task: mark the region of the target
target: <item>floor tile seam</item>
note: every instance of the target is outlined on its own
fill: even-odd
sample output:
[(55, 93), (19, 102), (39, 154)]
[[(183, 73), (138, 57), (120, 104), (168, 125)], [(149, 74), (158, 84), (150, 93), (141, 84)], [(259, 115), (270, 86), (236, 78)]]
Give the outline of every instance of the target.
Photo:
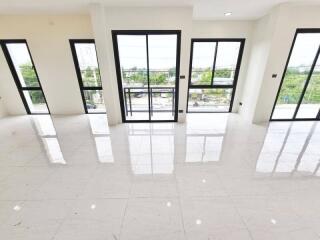
[(84, 183), (81, 190), (79, 190), (79, 191), (76, 198), (77, 200), (81, 198), (81, 196), (84, 196), (86, 190), (90, 184), (91, 183), (94, 181), (94, 177), (98, 167), (99, 166), (94, 167), (94, 169), (92, 169), (92, 173), (90, 174), (90, 178), (89, 176), (87, 181), (85, 181), (85, 185)]
[[(66, 213), (66, 217), (61, 222), (56, 230), (54, 234), (50, 240), (52, 240), (56, 239), (56, 237), (63, 225), (74, 213), (74, 209), (73, 207), (67, 215)], [(79, 193), (76, 198), (75, 198), (72, 200), (76, 202), (79, 201), (80, 193)], [(92, 175), (93, 175), (96, 169), (95, 169), (93, 170), (92, 171)], [(84, 192), (84, 187), (83, 190)], [(88, 182), (87, 184), (89, 184)]]
[(219, 172), (217, 173), (217, 177), (219, 181), (219, 182), (223, 188), (227, 195), (229, 199), (232, 203), (232, 205), (237, 214), (237, 215), (241, 220), (242, 223), (245, 227), (247, 231), (248, 232), (251, 239), (252, 240), (254, 240), (252, 233), (248, 227), (248, 226), (245, 220), (241, 214), (240, 215), (239, 209), (238, 209), (236, 204), (235, 204), (234, 200), (231, 195), (229, 191), (227, 189), (221, 178), (221, 176)]
[(124, 225), (125, 218), (128, 210), (129, 198), (131, 194), (133, 185), (131, 181), (130, 183), (129, 196), (126, 201), (125, 206), (121, 219), (120, 227), (119, 232), (119, 239), (123, 238), (122, 237)]
[(176, 172), (174, 175), (175, 183), (177, 190), (178, 196), (179, 210), (180, 220), (182, 225), (184, 237), (185, 240), (189, 239), (187, 237), (187, 234), (185, 224), (183, 212), (181, 197), (180, 184), (179, 186), (178, 178), (176, 174)]

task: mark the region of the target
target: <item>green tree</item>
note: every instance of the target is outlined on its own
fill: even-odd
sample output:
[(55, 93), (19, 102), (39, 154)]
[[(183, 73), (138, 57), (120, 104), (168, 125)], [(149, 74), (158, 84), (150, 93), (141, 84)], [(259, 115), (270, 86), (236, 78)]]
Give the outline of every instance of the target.
[[(289, 68), (286, 72), (283, 84), (280, 90), (279, 97), (277, 101), (278, 104), (296, 104), (301, 96), (302, 90), (305, 84), (305, 82), (308, 76), (308, 71), (299, 71), (298, 68)], [(303, 101), (305, 103), (320, 103), (320, 72), (318, 71), (313, 73), (306, 91)]]
[(151, 72), (150, 75), (150, 84), (153, 85), (164, 85), (168, 83), (167, 78), (165, 73), (159, 72)]
[(305, 81), (307, 77), (307, 74), (301, 73), (296, 73), (292, 71), (288, 71), (285, 76), (284, 81), (284, 83), (281, 88), (278, 100), (279, 105), (280, 104), (292, 104), (297, 103), (300, 97)]
[(20, 66), (20, 70), (24, 80), (26, 86), (29, 87), (39, 87), (39, 85), (38, 80), (32, 65), (31, 63), (26, 63), (21, 65)]
[[(202, 69), (202, 74), (201, 72), (200, 77), (199, 84), (204, 85), (211, 85), (212, 71), (210, 68), (208, 68), (203, 71)], [(232, 70), (230, 69), (216, 69), (214, 72), (214, 77), (217, 78), (230, 78), (232, 75)], [(194, 75), (193, 74), (193, 78), (195, 78), (198, 76)]]
[[(143, 68), (142, 69), (136, 68), (138, 67), (134, 67), (130, 69), (122, 69), (122, 75), (125, 82), (129, 84), (135, 84), (140, 83), (143, 85), (147, 85), (147, 70)], [(170, 75), (170, 71), (168, 74), (164, 72), (149, 71), (149, 76), (151, 86), (152, 85), (164, 85), (168, 83), (167, 75)], [(174, 74), (173, 71), (171, 74), (175, 75)]]
[(93, 70), (89, 67), (87, 67), (84, 72), (84, 78), (90, 80), (88, 79), (92, 80), (90, 79), (94, 78), (94, 74)]
[(88, 66), (85, 70), (81, 70), (82, 76), (82, 78), (84, 86), (101, 86), (101, 82), (99, 70), (98, 68), (92, 68)]
[(127, 84), (131, 84), (140, 83), (143, 85), (146, 85), (147, 83), (147, 78), (146, 69), (138, 69), (137, 67), (133, 67), (130, 69), (126, 69), (122, 68), (122, 73), (123, 79)]
[[(24, 80), (26, 86), (29, 87), (39, 87), (39, 83), (35, 72), (33, 67), (31, 63), (26, 63), (21, 65), (20, 66), (20, 70)], [(45, 102), (44, 99), (44, 97), (41, 91), (39, 90), (34, 90), (32, 91), (28, 91), (32, 100), (33, 103), (36, 104), (40, 104)]]
[(223, 68), (221, 69), (216, 69), (214, 73), (214, 76), (218, 78), (230, 78), (232, 73), (232, 70), (230, 69)]
[(200, 75), (200, 79), (199, 84), (204, 85), (211, 85), (212, 72), (210, 68), (209, 68), (204, 71), (206, 72), (204, 72)]

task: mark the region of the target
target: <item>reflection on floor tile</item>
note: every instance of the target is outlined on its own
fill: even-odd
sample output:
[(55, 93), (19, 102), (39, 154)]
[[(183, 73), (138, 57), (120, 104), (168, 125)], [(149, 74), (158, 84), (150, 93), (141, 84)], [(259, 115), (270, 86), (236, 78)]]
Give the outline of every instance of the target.
[(320, 184), (320, 124), (316, 122), (272, 122), (268, 126), (247, 124), (234, 114), (189, 114), (185, 124), (171, 123), (153, 123), (123, 124), (109, 128), (106, 116), (101, 114), (71, 116), (52, 116), (47, 115), (12, 117), (0, 119), (0, 236), (5, 239), (59, 240), (86, 239), (140, 239), (228, 240), (239, 239), (320, 239), (320, 207), (318, 203)]
[(319, 170), (320, 162), (320, 153), (319, 149), (320, 143), (320, 125), (316, 122), (283, 122), (279, 123), (272, 123), (268, 129), (262, 150), (258, 160), (256, 170), (259, 172), (274, 176), (289, 175), (293, 175), (297, 176), (302, 175), (314, 175), (318, 176), (320, 172)]

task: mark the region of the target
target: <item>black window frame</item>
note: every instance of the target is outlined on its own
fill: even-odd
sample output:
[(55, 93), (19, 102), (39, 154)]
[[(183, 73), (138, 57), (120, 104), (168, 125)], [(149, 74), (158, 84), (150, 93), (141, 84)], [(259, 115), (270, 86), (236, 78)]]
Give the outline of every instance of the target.
[(320, 55), (320, 44), (319, 46), (309, 72), (303, 88), (294, 113), (292, 117), (293, 118), (281, 119), (274, 119), (272, 118), (280, 93), (288, 67), (291, 56), (295, 45), (296, 39), (298, 34), (309, 33), (320, 33), (320, 28), (297, 28), (295, 33), (294, 36), (288, 56), (281, 80), (273, 106), (269, 121), (319, 121), (320, 119), (320, 108), (317, 115), (315, 118), (296, 118), (297, 115), (304, 97), (305, 93), (307, 89), (311, 78), (313, 74), (314, 68)]
[[(238, 81), (239, 74), (243, 55), (244, 48), (246, 39), (244, 38), (191, 38), (191, 45), (189, 65), (189, 74), (188, 85), (187, 100), (186, 113), (223, 113), (232, 112), (234, 98)], [(189, 95), (190, 89), (231, 89), (232, 93), (231, 92), (230, 105), (228, 111), (189, 111)], [(212, 74), (211, 79), (211, 85), (200, 85), (202, 84), (193, 85), (191, 81), (192, 79), (192, 72), (193, 54), (194, 42), (215, 42), (216, 44), (213, 62)], [(238, 55), (233, 83), (226, 85), (215, 85), (213, 81), (214, 77), (215, 70), (217, 57), (218, 46), (219, 42), (240, 42), (240, 47)]]
[[(51, 114), (50, 111), (45, 95), (42, 88), (41, 82), (34, 63), (28, 44), (26, 39), (3, 39), (5, 40), (0, 40), (0, 44), (13, 78), (17, 87), (20, 96), (26, 111), (28, 115), (42, 115)], [(39, 86), (37, 87), (23, 87), (21, 83), (16, 70), (12, 59), (6, 44), (16, 44), (14, 43), (20, 44), (18, 43), (25, 44), (31, 60), (31, 61)], [(28, 104), (24, 95), (23, 91), (41, 91), (48, 111), (47, 113), (35, 112), (31, 112), (30, 108)]]
[[(98, 112), (89, 112), (87, 107), (85, 98), (84, 91), (89, 90), (99, 90), (103, 92), (102, 82), (100, 68), (97, 53), (96, 47), (94, 39), (69, 39), (70, 46), (74, 64), (79, 86), (82, 99), (84, 110), (86, 114), (106, 114), (106, 111)], [(75, 47), (76, 44), (94, 44), (97, 58), (98, 68), (101, 84), (101, 86), (92, 86), (90, 87), (84, 86), (80, 68), (78, 59)]]

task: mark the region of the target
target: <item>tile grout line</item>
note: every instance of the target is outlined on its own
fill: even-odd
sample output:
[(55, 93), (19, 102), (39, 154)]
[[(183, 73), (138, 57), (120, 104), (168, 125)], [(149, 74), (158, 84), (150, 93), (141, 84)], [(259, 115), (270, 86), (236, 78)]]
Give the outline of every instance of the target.
[(187, 238), (187, 234), (186, 232), (184, 219), (183, 214), (182, 201), (181, 197), (180, 190), (177, 178), (176, 173), (174, 173), (175, 178), (175, 182), (178, 194), (178, 199), (180, 212), (180, 216), (183, 229), (184, 237), (185, 240), (189, 239)]
[[(61, 222), (57, 228), (55, 232), (50, 240), (54, 240), (56, 237), (58, 233), (62, 227), (63, 225), (70, 216), (72, 216), (73, 212), (73, 207), (67, 214), (67, 215)], [(76, 202), (77, 202), (81, 199), (80, 198), (81, 193), (79, 192), (78, 196), (76, 198), (72, 199), (70, 199), (70, 201), (73, 200)], [(90, 180), (88, 180), (87, 184), (83, 187), (82, 192), (82, 194), (85, 190), (85, 189), (89, 183), (89, 181), (93, 178), (90, 178)], [(94, 174), (97, 168), (96, 166), (92, 172), (91, 176), (92, 177)]]
[(223, 183), (223, 182), (219, 173), (217, 171), (217, 177), (221, 185), (226, 193), (228, 197), (231, 201), (234, 208), (241, 220), (249, 234), (251, 240), (255, 240), (254, 239), (250, 230), (248, 227), (247, 223), (245, 221), (240, 213), (238, 208), (236, 207), (233, 197), (232, 198), (230, 194), (227, 190), (224, 184)]
[[(121, 218), (121, 221), (119, 233), (119, 239), (113, 239), (116, 240), (120, 240), (121, 238), (121, 237), (123, 230), (124, 223), (125, 217), (126, 216), (128, 207), (129, 201), (131, 194), (133, 186), (132, 181), (130, 181), (130, 186), (129, 195), (126, 199), (125, 208), (123, 214)], [(114, 235), (113, 237), (115, 237)]]

